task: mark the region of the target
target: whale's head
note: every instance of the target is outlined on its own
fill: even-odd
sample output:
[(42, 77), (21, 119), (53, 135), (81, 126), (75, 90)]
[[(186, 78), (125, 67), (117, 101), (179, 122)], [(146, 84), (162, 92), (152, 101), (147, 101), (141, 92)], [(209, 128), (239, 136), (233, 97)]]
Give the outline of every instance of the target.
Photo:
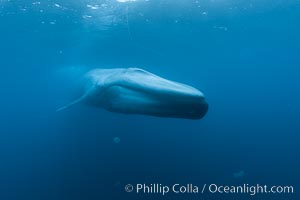
[(93, 86), (91, 91), (87, 97), (88, 103), (98, 107), (102, 107), (110, 111), (128, 114), (140, 114), (164, 117), (195, 119), (199, 119), (205, 116), (208, 110), (208, 104), (202, 92), (190, 86), (165, 79), (141, 69), (136, 68), (122, 69), (96, 69), (89, 72), (86, 77)]

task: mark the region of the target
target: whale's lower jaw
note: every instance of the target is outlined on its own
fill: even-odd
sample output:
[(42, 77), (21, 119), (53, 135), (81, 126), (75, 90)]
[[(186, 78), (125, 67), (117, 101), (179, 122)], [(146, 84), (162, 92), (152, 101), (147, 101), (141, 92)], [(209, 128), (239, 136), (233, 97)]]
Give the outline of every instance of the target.
[(147, 109), (147, 107), (142, 107), (145, 109), (143, 109), (130, 111), (128, 110), (109, 110), (112, 111), (127, 114), (135, 114), (148, 115), (157, 117), (172, 118), (195, 119), (199, 119), (203, 118), (206, 114), (208, 110), (208, 104), (204, 101), (193, 107), (177, 104), (171, 105), (173, 104), (163, 105), (153, 105), (149, 107), (151, 109)]
[(204, 117), (208, 110), (208, 105), (203, 96), (199, 95), (166, 94), (162, 93), (163, 94), (142, 91), (138, 91), (130, 89), (125, 87), (117, 86), (113, 86), (108, 88), (101, 92), (101, 95), (96, 95), (100, 99), (90, 99), (89, 103), (95, 106), (102, 107), (108, 111), (121, 113), (128, 114), (134, 114), (149, 115), (159, 117), (179, 118), (194, 119), (200, 119)]

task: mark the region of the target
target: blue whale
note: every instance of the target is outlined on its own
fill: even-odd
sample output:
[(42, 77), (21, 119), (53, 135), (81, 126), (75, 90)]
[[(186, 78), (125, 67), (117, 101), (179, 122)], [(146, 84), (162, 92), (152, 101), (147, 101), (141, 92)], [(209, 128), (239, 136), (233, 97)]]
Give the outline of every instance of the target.
[(81, 84), (81, 96), (76, 100), (57, 110), (60, 111), (80, 102), (83, 102), (89, 105), (100, 107), (112, 112), (128, 114), (138, 114), (162, 117), (176, 118), (195, 119), (200, 119), (204, 117), (208, 110), (208, 105), (202, 92), (190, 86), (165, 79), (139, 68), (117, 68), (113, 69), (94, 69), (86, 73)]

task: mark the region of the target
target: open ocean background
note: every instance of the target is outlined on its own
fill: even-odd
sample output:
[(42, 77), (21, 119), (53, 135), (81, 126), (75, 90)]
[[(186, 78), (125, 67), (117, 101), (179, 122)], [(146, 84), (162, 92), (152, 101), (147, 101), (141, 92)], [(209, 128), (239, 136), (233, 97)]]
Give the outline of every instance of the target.
[[(300, 160), (300, 0), (154, 0), (130, 2), (118, 2), (114, 0), (0, 0), (0, 178), (0, 200), (69, 200), (174, 199), (299, 199)], [(204, 93), (210, 106), (207, 115), (201, 120), (170, 119), (145, 116), (117, 114), (79, 104), (62, 112), (54, 111), (70, 101), (71, 81), (84, 69), (101, 68), (128, 67), (139, 67), (166, 78), (194, 86)], [(139, 195), (125, 192), (123, 187), (127, 184), (145, 183), (158, 183), (170, 185), (175, 183), (200, 185), (213, 183), (227, 185), (251, 184), (284, 185), (293, 185), (295, 194), (239, 195), (194, 194), (174, 195)]]

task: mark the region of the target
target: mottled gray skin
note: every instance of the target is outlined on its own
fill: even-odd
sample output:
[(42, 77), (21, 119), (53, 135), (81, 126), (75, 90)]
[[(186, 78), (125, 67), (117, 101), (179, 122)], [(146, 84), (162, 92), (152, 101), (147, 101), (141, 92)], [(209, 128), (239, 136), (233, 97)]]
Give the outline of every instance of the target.
[(78, 99), (58, 110), (62, 110), (72, 105), (81, 101), (87, 104), (103, 108), (109, 111), (127, 114), (138, 114), (162, 117), (182, 118), (191, 119), (200, 119), (207, 113), (208, 105), (202, 92), (190, 86), (172, 81), (162, 78), (144, 70), (136, 68), (130, 68), (126, 69), (122, 68), (117, 68), (115, 69), (94, 69), (85, 74), (83, 83), (84, 87), (83, 95)]

